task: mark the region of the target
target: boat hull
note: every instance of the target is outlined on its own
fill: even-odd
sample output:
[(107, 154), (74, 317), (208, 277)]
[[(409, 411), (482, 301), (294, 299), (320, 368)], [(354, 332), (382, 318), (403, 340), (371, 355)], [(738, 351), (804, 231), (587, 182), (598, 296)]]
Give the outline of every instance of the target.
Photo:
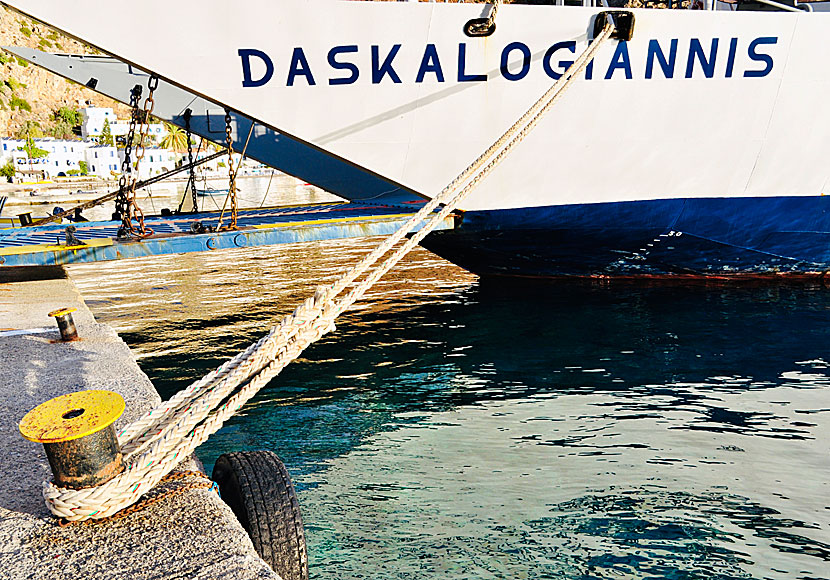
[[(464, 215), (456, 232), (431, 235), (423, 245), (469, 270), (484, 275), (547, 276), (716, 276), (821, 275), (830, 265), (823, 194), (830, 183), (830, 110), (825, 103), (830, 87), (830, 68), (824, 65), (829, 14), (632, 9), (636, 22), (632, 40), (606, 42), (566, 94), (459, 205)], [(80, 0), (70, 8), (58, 0), (3, 0), (22, 12), (46, 21), (116, 57), (258, 124), (251, 137), (255, 147), (269, 130), (354, 170), (355, 174), (378, 177), (396, 189), (428, 198), (438, 193), (508, 129), (588, 47), (601, 8), (506, 5), (499, 10), (495, 32), (487, 37), (468, 37), (464, 31), (469, 20), (489, 13), (482, 5), (446, 3), (326, 2), (315, 0), (252, 0), (223, 19), (214, 18), (225, 7), (216, 0), (173, 3), (149, 0), (130, 23), (138, 30), (150, 29), (159, 15), (188, 24), (214, 42), (197, 46), (184, 37), (171, 46), (147, 44), (144, 36), (101, 25), (89, 13), (104, 19), (118, 10), (109, 0)], [(327, 170), (307, 163), (303, 168), (309, 182)], [(234, 141), (247, 140), (237, 125)]]
[(725, 198), (696, 198), (555, 206), (506, 210), (466, 212), (455, 230), (432, 234), (422, 242), (426, 248), (481, 276), (654, 278), (659, 277), (775, 278), (780, 277), (823, 276), (830, 266), (830, 197)]

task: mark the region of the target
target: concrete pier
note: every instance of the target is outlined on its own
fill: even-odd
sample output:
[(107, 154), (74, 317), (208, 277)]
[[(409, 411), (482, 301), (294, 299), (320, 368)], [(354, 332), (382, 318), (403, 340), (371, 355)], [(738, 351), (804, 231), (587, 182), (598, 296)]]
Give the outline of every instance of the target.
[[(110, 327), (97, 323), (75, 287), (59, 267), (38, 270), (37, 280), (14, 281), (7, 270), (0, 279), (0, 331), (53, 329), (49, 331), (0, 336), (0, 535), (0, 577), (11, 579), (51, 579), (80, 578), (113, 579), (276, 579), (280, 578), (256, 555), (252, 543), (232, 513), (215, 492), (194, 488), (115, 521), (60, 527), (45, 507), (41, 492), (41, 482), (52, 477), (42, 445), (23, 440), (16, 426), (25, 413), (44, 401), (66, 393), (87, 389), (108, 389), (122, 394), (128, 407), (115, 429), (134, 419), (161, 400), (147, 377), (140, 369), (128, 347)], [(56, 342), (60, 337), (54, 321), (46, 314), (60, 307), (77, 307), (74, 317), (81, 340), (69, 343)], [(192, 457), (181, 466), (182, 470), (199, 468)]]

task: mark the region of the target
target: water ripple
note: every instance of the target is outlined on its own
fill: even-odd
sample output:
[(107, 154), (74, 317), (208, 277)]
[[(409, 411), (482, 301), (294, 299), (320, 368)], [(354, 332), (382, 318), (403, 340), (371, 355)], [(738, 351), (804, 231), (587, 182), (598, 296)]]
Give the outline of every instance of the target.
[[(224, 451), (265, 448), (279, 452), (295, 478), (307, 527), (314, 578), (560, 578), (564, 579), (649, 578), (688, 580), (830, 578), (830, 464), (827, 444), (830, 422), (828, 362), (830, 292), (812, 287), (706, 288), (565, 285), (492, 287), (420, 249), (338, 321), (338, 329), (303, 354), (197, 452), (208, 466)], [(347, 240), (72, 267), (70, 272), (99, 319), (113, 325), (138, 354), (143, 368), (166, 397), (259, 337), (271, 323), (370, 249), (373, 240)]]

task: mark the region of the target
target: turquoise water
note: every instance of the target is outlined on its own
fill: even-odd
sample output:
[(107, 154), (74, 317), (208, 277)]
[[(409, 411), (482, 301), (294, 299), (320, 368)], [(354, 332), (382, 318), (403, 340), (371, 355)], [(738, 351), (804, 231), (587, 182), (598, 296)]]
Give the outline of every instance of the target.
[[(802, 579), (830, 578), (830, 323), (830, 291), (820, 287), (641, 287), (614, 284), (492, 287), (424, 251), (418, 251), (338, 323), (338, 330), (309, 350), (197, 452), (209, 468), (219, 453), (268, 447), (281, 455), (295, 480), (307, 529), (312, 578), (531, 578)], [(371, 247), (371, 239), (72, 267), (70, 272), (99, 319), (114, 326), (140, 356), (140, 364), (167, 397), (263, 334), (263, 324), (292, 309), (319, 282), (333, 277)]]

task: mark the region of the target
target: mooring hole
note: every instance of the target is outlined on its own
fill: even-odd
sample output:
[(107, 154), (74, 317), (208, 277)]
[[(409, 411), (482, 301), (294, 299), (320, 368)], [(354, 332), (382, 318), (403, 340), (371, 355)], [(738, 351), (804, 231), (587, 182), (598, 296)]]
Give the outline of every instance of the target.
[(73, 409), (63, 414), (62, 417), (63, 419), (67, 420), (76, 418), (82, 415), (85, 411), (85, 409)]

